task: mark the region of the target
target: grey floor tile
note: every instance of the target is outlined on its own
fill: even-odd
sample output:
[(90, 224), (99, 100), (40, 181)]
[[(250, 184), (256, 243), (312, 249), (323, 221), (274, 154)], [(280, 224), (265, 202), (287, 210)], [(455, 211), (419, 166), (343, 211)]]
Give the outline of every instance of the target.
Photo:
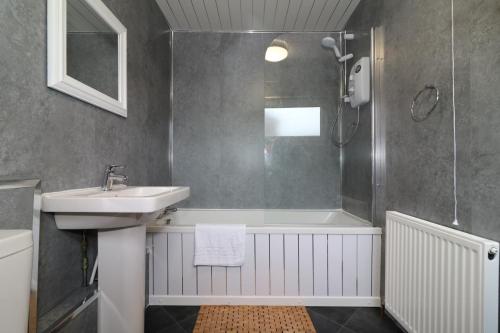
[(193, 330), (195, 326), (197, 318), (197, 314), (194, 315), (183, 320), (178, 322), (179, 325), (187, 332), (191, 333)]
[[(383, 333), (404, 332), (386, 315), (382, 317), (379, 308), (358, 308), (336, 307), (308, 307), (307, 310), (318, 333)], [(189, 306), (170, 306), (166, 307), (156, 306), (151, 306), (146, 309), (145, 326), (145, 333), (189, 333), (193, 331), (197, 318), (199, 307)]]
[(335, 333), (339, 332), (342, 327), (334, 322), (315, 312), (308, 309), (308, 312), (310, 316), (317, 333)]
[(158, 333), (186, 333), (186, 331), (180, 326), (176, 323), (175, 324), (165, 328), (157, 332)]
[(353, 331), (357, 333), (398, 333), (403, 332), (389, 317), (385, 315), (382, 318), (380, 308), (358, 308), (344, 326)]
[(339, 324), (340, 325), (344, 325), (348, 320), (352, 316), (356, 310), (356, 308), (350, 307), (308, 307), (308, 309), (321, 315)]
[(145, 333), (156, 333), (167, 327), (169, 327), (176, 324), (175, 320), (160, 306), (151, 306), (146, 309), (145, 316)]
[(164, 309), (178, 322), (198, 314), (200, 308), (197, 306), (165, 306)]
[(344, 326), (343, 326), (338, 333), (357, 333), (353, 331), (352, 330)]

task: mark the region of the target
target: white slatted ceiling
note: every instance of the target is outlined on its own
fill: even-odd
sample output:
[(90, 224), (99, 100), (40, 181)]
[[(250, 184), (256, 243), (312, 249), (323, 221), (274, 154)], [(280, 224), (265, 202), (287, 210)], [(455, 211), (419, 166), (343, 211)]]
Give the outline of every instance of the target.
[(252, 31), (294, 31), (298, 32), (315, 31), (338, 31), (344, 29), (348, 20), (361, 0), (156, 0), (160, 8), (173, 31), (219, 31), (223, 32)]
[[(200, 30), (207, 31), (211, 30), (211, 27), (207, 12), (205, 8), (204, 1), (205, 0), (193, 0), (192, 5), (200, 26)], [(166, 14), (166, 18), (169, 23), (171, 22)], [(170, 24), (172, 25), (170, 26), (176, 26), (174, 25)], [(161, 2), (163, 1), (159, 1), (159, 3)], [(162, 8), (161, 5), (160, 8)]]

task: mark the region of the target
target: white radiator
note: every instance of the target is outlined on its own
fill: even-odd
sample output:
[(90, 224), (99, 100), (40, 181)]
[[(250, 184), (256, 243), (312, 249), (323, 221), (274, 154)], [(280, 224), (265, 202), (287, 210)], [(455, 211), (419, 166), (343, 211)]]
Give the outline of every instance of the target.
[(386, 257), (385, 306), (388, 312), (409, 332), (432, 333), (489, 333), (498, 332), (498, 300), (499, 264), (498, 255), (494, 256), (489, 255), (490, 249), (498, 249), (499, 243), (396, 212), (387, 212), (386, 233)]

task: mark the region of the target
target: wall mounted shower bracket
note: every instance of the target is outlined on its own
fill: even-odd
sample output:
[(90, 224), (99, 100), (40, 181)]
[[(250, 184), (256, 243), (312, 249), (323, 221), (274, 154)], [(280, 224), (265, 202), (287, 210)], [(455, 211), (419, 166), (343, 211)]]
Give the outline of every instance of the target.
[(344, 33), (344, 39), (347, 40), (353, 40), (355, 39), (355, 35), (352, 33)]

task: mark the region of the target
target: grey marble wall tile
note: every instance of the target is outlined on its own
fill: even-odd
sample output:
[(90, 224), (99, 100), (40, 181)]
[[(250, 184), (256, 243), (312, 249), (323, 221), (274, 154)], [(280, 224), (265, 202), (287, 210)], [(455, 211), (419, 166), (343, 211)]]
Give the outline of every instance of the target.
[(19, 189), (4, 190), (0, 191), (0, 229), (32, 229), (33, 217), (32, 211), (33, 205), (33, 189), (27, 188)]
[(74, 332), (83, 333), (98, 333), (97, 325), (98, 307), (98, 303), (99, 302), (95, 301), (74, 319), (70, 321), (67, 325), (62, 328), (59, 332), (64, 333), (76, 333)]
[[(359, 29), (373, 25), (381, 25), (385, 32), (385, 89), (383, 93), (387, 107), (384, 111), (387, 119), (387, 209), (393, 209), (449, 226), (454, 217), (453, 186), (453, 135), (451, 87), (451, 10), (449, 1), (409, 1), (382, 0), (362, 3), (349, 22), (349, 27)], [(496, 219), (500, 212), (497, 204), (500, 157), (498, 132), (499, 118), (497, 110), (500, 103), (497, 86), (500, 82), (499, 57), (499, 28), (500, 9), (497, 1), (460, 1), (455, 1), (455, 67), (457, 143), (457, 177), (459, 229), (489, 238), (500, 240), (500, 227)], [(410, 120), (408, 110), (413, 95), (426, 83), (435, 84), (440, 88), (442, 98), (438, 109), (424, 122), (417, 124)]]
[[(463, 179), (461, 183), (463, 187), (460, 205), (465, 204), (470, 211), (465, 213), (465, 218), (470, 218), (471, 231), (475, 234), (500, 241), (500, 224), (498, 220), (500, 209), (498, 202), (500, 191), (500, 134), (498, 130), (500, 123), (500, 117), (498, 110), (500, 103), (500, 95), (498, 89), (500, 82), (500, 27), (498, 23), (500, 19), (500, 6), (497, 0), (477, 1), (459, 1), (457, 9), (458, 23), (466, 24), (468, 30), (458, 37), (458, 50), (463, 54), (458, 64), (465, 75), (468, 68), (469, 82), (463, 89), (470, 89), (469, 95), (459, 96), (462, 107), (461, 114), (464, 120), (459, 123), (459, 133), (464, 133), (465, 138), (458, 147), (467, 158), (467, 162), (464, 166), (469, 177)], [(464, 99), (470, 95), (469, 105)]]
[[(169, 72), (169, 42), (168, 27), (154, 0), (140, 2), (112, 0), (104, 1), (128, 29), (128, 118), (124, 119), (48, 88), (46, 82), (46, 2), (6, 0), (0, 4), (0, 123), (0, 176), (23, 178), (41, 178), (44, 192), (99, 185), (104, 165), (108, 163), (126, 163), (131, 184), (170, 185), (168, 166)], [(39, 312), (42, 316), (81, 286), (80, 251), (80, 232), (58, 231), (51, 215), (43, 214), (41, 224), (39, 283)]]
[[(360, 7), (349, 23), (349, 27), (356, 30), (368, 28), (372, 24), (382, 24), (385, 30), (385, 51), (384, 96), (387, 106), (385, 110), (387, 131), (387, 209), (392, 209), (449, 225), (453, 219), (452, 167), (453, 145), (450, 134), (452, 127), (451, 100), (450, 17), (442, 14), (449, 11), (449, 3), (445, 1), (377, 1), (366, 8)], [(413, 122), (410, 117), (409, 108), (412, 98), (426, 84), (434, 84), (440, 88), (442, 96), (439, 106), (427, 121), (420, 123)], [(378, 6), (378, 10), (372, 11), (373, 6)], [(370, 17), (374, 12), (376, 17)]]
[(265, 186), (266, 208), (324, 209), (339, 208), (341, 204), (340, 151), (331, 141), (329, 127), (335, 116), (339, 93), (339, 84), (338, 65), (331, 51), (321, 48), (321, 39), (329, 34), (322, 33), (299, 34), (283, 34), (271, 37), (286, 41), (289, 49), (289, 55), (286, 60), (278, 63), (265, 62), (266, 100), (266, 107), (320, 107), (321, 112), (320, 123), (320, 137), (266, 137)]
[(221, 134), (222, 138), (221, 147), (222, 151), (220, 170), (221, 174), (220, 183), (220, 191), (221, 195), (220, 208), (262, 208), (264, 204), (264, 172), (263, 168), (264, 156), (263, 152), (264, 142), (264, 102), (263, 98), (264, 88), (262, 84), (264, 77), (264, 63), (263, 58), (266, 48), (263, 42), (262, 35), (242, 34), (222, 34), (221, 39), (222, 63), (221, 102)]
[[(328, 126), (336, 100), (338, 83), (335, 61), (331, 55), (320, 47), (321, 38), (326, 34), (283, 34), (278, 37), (286, 40), (289, 46), (289, 56), (286, 61), (276, 64), (265, 63), (264, 57), (267, 47), (278, 34), (241, 34), (174, 33), (174, 160), (173, 175), (174, 183), (191, 185), (192, 197), (183, 205), (199, 208), (340, 208), (340, 177), (339, 152), (328, 139)], [(265, 138), (264, 111), (265, 106), (320, 106), (322, 110), (321, 138)], [(272, 144), (272, 156), (264, 154), (264, 148), (269, 153)], [(272, 100), (266, 97), (279, 97)]]
[[(387, 10), (393, 7), (401, 12), (392, 16), (394, 19), (386, 23), (387, 40), (385, 59), (387, 80), (385, 81), (387, 112), (387, 172), (388, 208), (401, 211), (433, 221), (450, 224), (453, 219), (453, 196), (452, 161), (453, 157), (451, 100), (450, 17), (441, 14), (449, 9), (449, 3), (445, 1), (431, 1), (414, 2), (406, 1), (401, 4), (388, 3)], [(441, 100), (435, 112), (424, 122), (416, 123), (410, 118), (409, 109), (412, 97), (427, 84), (435, 84), (441, 90)]]
[(173, 52), (174, 69), (173, 86), (174, 147), (173, 183), (177, 185), (187, 185), (191, 187), (191, 197), (182, 204), (201, 208), (218, 207), (220, 199), (219, 192), (220, 175), (218, 171), (222, 157), (222, 145), (221, 100), (222, 60), (220, 50), (221, 36), (204, 33), (200, 34), (190, 33), (174, 33)]
[(57, 229), (54, 219), (52, 214), (48, 214), (42, 213), (40, 233), (39, 272), (38, 308), (41, 317), (74, 291), (82, 286), (81, 253), (80, 241), (82, 236), (80, 232), (74, 231), (61, 231)]

